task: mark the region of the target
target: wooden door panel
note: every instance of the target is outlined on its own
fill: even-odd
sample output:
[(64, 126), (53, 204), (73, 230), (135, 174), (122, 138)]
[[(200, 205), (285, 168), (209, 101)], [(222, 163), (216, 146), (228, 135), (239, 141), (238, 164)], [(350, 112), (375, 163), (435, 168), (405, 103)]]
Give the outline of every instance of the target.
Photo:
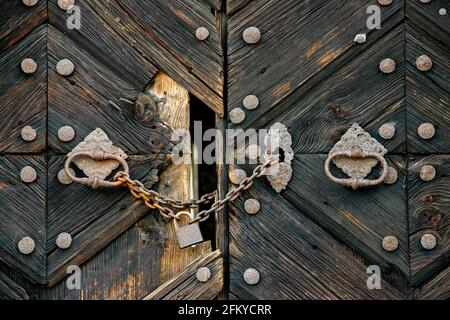
[[(0, 152), (5, 153), (38, 153), (44, 150), (46, 146), (46, 118), (47, 114), (46, 109), (47, 97), (47, 54), (46, 50), (47, 36), (47, 27), (44, 25), (38, 27), (29, 34), (14, 46), (6, 50), (2, 50), (0, 54), (0, 92), (1, 100), (0, 117), (1, 121), (0, 132)], [(28, 75), (21, 70), (21, 62), (26, 58), (31, 58), (37, 63), (37, 69), (35, 73)], [(31, 126), (36, 132), (36, 140), (28, 142), (22, 139), (21, 132), (24, 126)]]
[[(9, 156), (0, 156), (0, 254), (0, 261), (17, 270), (34, 283), (46, 284), (46, 171), (45, 156)], [(19, 252), (18, 243), (23, 237), (29, 237), (34, 240), (35, 248), (31, 253), (26, 255)], [(21, 169), (26, 166), (31, 166), (36, 171), (37, 177), (35, 181), (30, 183), (24, 183), (20, 177)]]

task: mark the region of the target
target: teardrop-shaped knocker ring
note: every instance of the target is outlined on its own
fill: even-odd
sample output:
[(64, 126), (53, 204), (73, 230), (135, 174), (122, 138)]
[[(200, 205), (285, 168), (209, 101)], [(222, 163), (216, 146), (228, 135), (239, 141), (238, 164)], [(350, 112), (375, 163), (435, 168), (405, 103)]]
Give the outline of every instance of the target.
[(75, 160), (81, 157), (85, 157), (90, 158), (96, 161), (110, 160), (114, 160), (120, 163), (123, 169), (122, 171), (127, 174), (129, 173), (129, 169), (128, 165), (125, 160), (120, 156), (98, 150), (93, 150), (91, 151), (84, 151), (76, 152), (70, 155), (67, 159), (65, 163), (65, 169), (66, 173), (70, 179), (74, 182), (88, 186), (92, 187), (94, 189), (98, 188), (113, 187), (118, 187), (122, 185), (122, 181), (108, 181), (99, 176), (95, 175), (91, 177), (85, 177), (83, 178), (77, 177), (71, 172), (70, 168), (70, 164)]

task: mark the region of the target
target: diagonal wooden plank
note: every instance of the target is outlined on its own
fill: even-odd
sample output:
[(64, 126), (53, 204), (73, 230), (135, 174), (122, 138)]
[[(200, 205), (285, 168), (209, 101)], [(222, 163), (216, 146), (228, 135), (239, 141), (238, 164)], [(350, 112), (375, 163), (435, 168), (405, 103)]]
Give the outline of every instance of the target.
[[(411, 162), (408, 169), (409, 203), (409, 218), (410, 252), (411, 283), (416, 286), (420, 284), (437, 271), (449, 265), (450, 239), (449, 233), (450, 227), (449, 211), (450, 205), (450, 192), (448, 188), (450, 181), (449, 177), (450, 171), (450, 156), (446, 155), (431, 155), (423, 157), (419, 156), (411, 157)], [(437, 238), (437, 246), (432, 250), (425, 250), (421, 245), (421, 236), (426, 233), (431, 233)], [(431, 181), (427, 182), (420, 180), (420, 174), (421, 168), (425, 165), (432, 165), (436, 171), (436, 177)]]
[(419, 298), (425, 300), (448, 300), (450, 296), (450, 267), (449, 267), (443, 271), (436, 276), (428, 283), (422, 287), (420, 291)]
[[(19, 43), (0, 55), (0, 94), (1, 100), (0, 117), (1, 121), (0, 132), (0, 152), (17, 153), (37, 153), (43, 151), (46, 146), (46, 136), (47, 72), (47, 27), (44, 25), (37, 28), (26, 37)], [(37, 69), (34, 74), (26, 75), (21, 69), (21, 61), (26, 58), (31, 58), (37, 63)], [(21, 132), (24, 126), (32, 126), (36, 131), (36, 139), (30, 142), (24, 141), (21, 136)]]
[(5, 274), (1, 271), (0, 272), (0, 300), (29, 300), (30, 298), (26, 291), (19, 285), (11, 279)]
[[(223, 261), (220, 250), (213, 251), (215, 252), (208, 251), (204, 253), (174, 277), (166, 282), (143, 299), (145, 300), (213, 300), (221, 292), (223, 285)], [(199, 282), (196, 277), (197, 270), (203, 267), (208, 267), (211, 273), (211, 278), (207, 281), (203, 283)]]
[[(358, 261), (336, 240), (280, 195), (276, 194), (266, 182), (258, 181), (248, 192), (233, 203), (230, 219), (230, 289), (232, 294), (242, 299), (400, 299), (404, 296), (388, 283), (383, 281), (381, 290), (368, 290), (366, 283), (368, 276), (366, 266)], [(242, 273), (248, 268), (256, 268), (260, 274), (260, 282), (253, 286), (245, 284)], [(255, 215), (249, 215), (243, 210), (244, 201), (249, 198), (255, 198), (261, 203), (261, 210)], [(387, 272), (389, 273), (388, 269), (382, 269), (382, 280)]]

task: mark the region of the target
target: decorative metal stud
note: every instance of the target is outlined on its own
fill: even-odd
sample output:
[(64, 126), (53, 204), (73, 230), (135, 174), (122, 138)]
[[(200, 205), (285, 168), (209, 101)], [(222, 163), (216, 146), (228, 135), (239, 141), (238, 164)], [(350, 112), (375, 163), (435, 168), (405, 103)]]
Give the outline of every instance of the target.
[(236, 108), (229, 112), (229, 117), (232, 123), (237, 124), (238, 124), (244, 121), (246, 116), (246, 115), (243, 109), (239, 108)]
[(432, 1), (430, 0), (419, 0), (420, 2), (426, 4), (426, 3), (430, 3)]
[(241, 183), (241, 181), (247, 177), (247, 175), (245, 171), (241, 169), (234, 169), (229, 172), (229, 178), (232, 183), (237, 185)]
[(31, 74), (35, 73), (37, 69), (37, 65), (35, 61), (34, 60), (30, 58), (25, 58), (21, 63), (21, 67), (22, 71), (26, 74)]
[(75, 132), (73, 128), (69, 126), (62, 126), (58, 131), (58, 137), (61, 141), (65, 142), (69, 142), (73, 140), (75, 136)]
[(206, 40), (209, 36), (209, 30), (207, 28), (203, 27), (198, 27), (200, 28), (197, 28), (195, 33), (198, 40), (202, 41)]
[(435, 134), (435, 128), (433, 124), (429, 123), (423, 123), (419, 126), (418, 131), (418, 133), (421, 138), (425, 140), (427, 140), (433, 138)]
[(66, 11), (75, 4), (75, 0), (58, 0), (58, 4), (59, 8)]
[(357, 34), (354, 39), (354, 43), (355, 42), (359, 44), (365, 43), (367, 39), (367, 37), (366, 33), (362, 33), (364, 34)]
[(202, 267), (198, 269), (196, 273), (196, 277), (198, 281), (203, 283), (208, 281), (209, 280), (211, 276), (211, 272), (209, 268), (207, 267)]
[(33, 239), (29, 237), (23, 237), (18, 243), (18, 248), (21, 253), (25, 255), (29, 255), (30, 254), (34, 251), (35, 247), (35, 243)]
[(33, 167), (29, 166), (24, 166), (20, 172), (20, 177), (22, 181), (26, 183), (30, 183), (34, 182), (37, 178), (37, 173), (35, 169)]
[(448, 13), (447, 12), (446, 8), (442, 8), (439, 10), (439, 14), (442, 16), (444, 16)]
[(385, 58), (387, 59), (384, 59), (380, 62), (379, 67), (382, 72), (386, 74), (389, 74), (395, 71), (396, 65), (395, 61), (394, 60), (390, 58)]
[(396, 169), (392, 167), (388, 167), (388, 169), (386, 177), (384, 180), (384, 183), (390, 185), (395, 184), (398, 179), (398, 173)]
[(68, 76), (72, 74), (75, 68), (74, 64), (68, 59), (63, 59), (59, 61), (56, 66), (57, 73), (63, 76)]
[(436, 174), (436, 169), (431, 165), (423, 165), (420, 172), (420, 176), (421, 180), (426, 181), (426, 182), (431, 181), (435, 178)]
[(259, 272), (255, 269), (254, 268), (250, 268), (244, 271), (244, 280), (247, 284), (252, 285), (253, 285), (257, 284), (260, 280), (260, 276)]
[(429, 71), (432, 67), (432, 60), (426, 55), (420, 55), (416, 60), (416, 65), (417, 69), (423, 72)]
[(56, 241), (56, 245), (61, 249), (67, 249), (71, 246), (72, 240), (72, 238), (70, 234), (63, 232), (65, 233), (60, 233), (57, 237)]
[[(73, 182), (67, 174), (66, 170), (65, 169), (61, 169), (58, 173), (57, 177), (59, 182), (62, 184), (67, 185), (72, 184), (70, 183), (74, 183)], [(70, 173), (74, 176), (75, 176), (75, 172), (73, 169), (69, 168)]]
[(437, 243), (437, 239), (436, 238), (433, 234), (427, 233), (426, 233), (422, 235), (421, 240), (421, 244), (424, 249), (428, 250), (432, 250), (436, 247)]
[(247, 146), (246, 150), (245, 151), (246, 157), (251, 160), (256, 160), (261, 154), (261, 149), (258, 145), (254, 144)]
[(21, 131), (21, 136), (24, 141), (30, 142), (35, 140), (37, 135), (36, 134), (36, 130), (34, 129), (30, 126), (25, 126)]
[(257, 108), (259, 105), (259, 100), (257, 96), (253, 95), (247, 95), (243, 100), (243, 106), (247, 109), (251, 110)]
[(399, 246), (398, 239), (394, 236), (385, 236), (382, 241), (382, 245), (383, 249), (389, 252), (391, 252), (395, 251), (398, 247)]
[(23, 4), (30, 7), (35, 6), (37, 4), (38, 0), (22, 0)]
[(260, 204), (258, 200), (254, 199), (249, 199), (245, 201), (244, 206), (245, 211), (249, 214), (257, 214), (260, 210)]
[(381, 5), (386, 6), (392, 4), (393, 0), (378, 0), (378, 3)]
[(261, 33), (259, 29), (255, 27), (249, 27), (244, 30), (242, 36), (245, 42), (249, 44), (255, 44), (259, 42), (261, 38)]
[(378, 131), (381, 138), (388, 140), (392, 139), (395, 135), (396, 129), (395, 131), (395, 127), (393, 123), (385, 123), (380, 127)]

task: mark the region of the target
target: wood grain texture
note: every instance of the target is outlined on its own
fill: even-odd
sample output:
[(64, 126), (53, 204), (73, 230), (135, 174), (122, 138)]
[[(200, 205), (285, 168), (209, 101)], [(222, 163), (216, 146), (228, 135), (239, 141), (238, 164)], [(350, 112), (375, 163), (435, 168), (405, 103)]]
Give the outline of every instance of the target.
[[(206, 251), (174, 277), (166, 282), (143, 299), (145, 300), (213, 300), (221, 292), (223, 285), (223, 261), (220, 250), (213, 251), (215, 252)], [(197, 270), (203, 267), (208, 267), (211, 273), (211, 277), (207, 282), (203, 283), (199, 282), (196, 277)]]
[[(45, 158), (42, 156), (0, 156), (0, 261), (20, 272), (32, 282), (42, 284), (46, 282), (46, 188), (46, 171)], [(35, 249), (31, 254), (26, 255), (21, 254), (18, 249), (18, 242), (24, 237), (31, 237), (35, 243)], [(27, 184), (21, 181), (20, 176), (20, 171), (25, 166), (31, 166), (37, 171), (37, 181)]]
[[(232, 204), (230, 215), (230, 293), (241, 299), (322, 299), (326, 300), (347, 299), (401, 299), (404, 295), (383, 280), (382, 290), (369, 290), (366, 285), (367, 275), (367, 267), (352, 256), (343, 245), (317, 224), (308, 218), (305, 211), (294, 206), (281, 195), (276, 194), (264, 180), (258, 180), (252, 188)], [(244, 282), (243, 275), (246, 268), (254, 268), (259, 271), (261, 281), (252, 287)], [(256, 198), (261, 204), (261, 211), (255, 215), (248, 215), (243, 209), (244, 201), (249, 198)], [(319, 163), (316, 155), (313, 163)], [(311, 184), (308, 180), (302, 184)]]
[[(409, 205), (410, 258), (411, 280), (412, 285), (416, 286), (421, 284), (426, 279), (444, 268), (448, 267), (450, 260), (450, 235), (449, 237), (450, 225), (449, 213), (450, 207), (450, 191), (448, 187), (450, 184), (450, 156), (446, 155), (431, 155), (427, 156), (417, 156), (412, 158), (408, 168)], [(420, 241), (423, 233), (432, 233), (437, 239), (437, 245), (435, 249), (429, 251), (422, 248)], [(425, 182), (420, 179), (420, 171), (423, 165), (432, 165), (437, 171), (435, 179), (429, 182)]]
[(0, 300), (29, 300), (30, 297), (28, 296), (27, 292), (23, 288), (1, 271), (0, 272)]
[[(1, 100), (0, 117), (1, 121), (0, 130), (0, 152), (5, 153), (38, 153), (44, 150), (46, 146), (47, 84), (47, 27), (44, 25), (37, 28), (16, 45), (0, 53), (0, 94)], [(21, 69), (21, 61), (26, 58), (30, 58), (34, 60), (38, 66), (36, 72), (30, 75), (24, 74)], [(26, 126), (32, 126), (36, 131), (37, 136), (35, 140), (31, 142), (24, 141), (21, 137), (21, 129)], [(3, 1), (0, 6), (4, 6)]]
[(450, 296), (450, 269), (449, 267), (440, 273), (429, 282), (425, 285), (422, 288), (419, 295), (419, 298), (425, 300), (448, 300)]

